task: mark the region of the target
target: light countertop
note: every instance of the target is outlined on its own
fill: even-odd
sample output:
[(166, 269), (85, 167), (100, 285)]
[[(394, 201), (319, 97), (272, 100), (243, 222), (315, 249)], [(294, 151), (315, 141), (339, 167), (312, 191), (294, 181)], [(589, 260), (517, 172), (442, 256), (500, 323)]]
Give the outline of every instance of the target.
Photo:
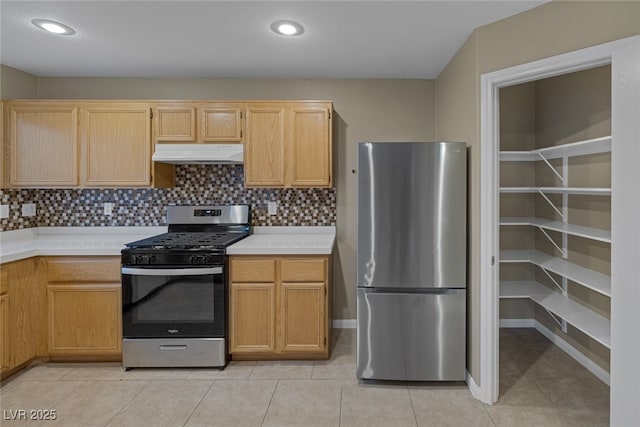
[(66, 255), (91, 256), (98, 256), (107, 255), (118, 256), (126, 243), (131, 242), (166, 232), (167, 227), (39, 227), (0, 233), (0, 264), (36, 256), (62, 256)]
[[(0, 233), (0, 264), (36, 256), (98, 256), (107, 255), (118, 256), (126, 243), (167, 232), (167, 227), (40, 227)], [(336, 230), (334, 226), (322, 227), (301, 227), (254, 227), (254, 234), (227, 248), (227, 253), (233, 255), (282, 255), (331, 254), (335, 243)]]
[(335, 244), (336, 234), (335, 226), (308, 227), (304, 226), (293, 226), (291, 227), (254, 227), (253, 234), (227, 248), (227, 254), (232, 255), (304, 255), (331, 254)]

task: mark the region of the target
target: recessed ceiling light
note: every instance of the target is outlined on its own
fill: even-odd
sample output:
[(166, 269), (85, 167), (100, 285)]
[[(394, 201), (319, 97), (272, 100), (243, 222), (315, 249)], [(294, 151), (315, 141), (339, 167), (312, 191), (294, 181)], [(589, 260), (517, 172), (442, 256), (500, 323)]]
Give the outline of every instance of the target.
[(280, 20), (272, 23), (271, 28), (274, 32), (280, 35), (291, 36), (301, 35), (304, 31), (302, 25), (294, 21), (286, 20)]
[(70, 35), (75, 34), (75, 30), (61, 23), (50, 20), (44, 19), (32, 19), (31, 23), (41, 29), (48, 32), (60, 35)]

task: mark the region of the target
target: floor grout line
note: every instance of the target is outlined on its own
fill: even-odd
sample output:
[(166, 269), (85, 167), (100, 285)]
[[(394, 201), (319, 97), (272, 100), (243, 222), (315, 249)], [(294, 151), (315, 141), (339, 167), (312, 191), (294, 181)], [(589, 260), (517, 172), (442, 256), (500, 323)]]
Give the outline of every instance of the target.
[(204, 400), (207, 395), (217, 382), (217, 380), (209, 380), (213, 382), (211, 384), (197, 404), (196, 404), (183, 424), (183, 427), (187, 424), (192, 416), (200, 405)]
[(413, 401), (413, 397), (410, 390), (407, 385), (407, 391), (408, 393), (411, 406), (413, 415), (414, 416), (414, 420), (416, 427), (418, 427), (417, 415), (415, 409)]
[(113, 420), (115, 418), (130, 404), (132, 400), (136, 397), (149, 385), (151, 381), (150, 380), (146, 380), (146, 384), (140, 388), (137, 393), (133, 394), (131, 398), (123, 405), (122, 406), (119, 411), (116, 412), (107, 422), (104, 426), (107, 427)]
[(263, 426), (267, 415), (268, 413), (275, 394), (279, 385), (280, 380), (278, 379), (276, 379), (276, 383), (269, 401), (269, 404), (268, 404), (264, 414), (260, 425)]

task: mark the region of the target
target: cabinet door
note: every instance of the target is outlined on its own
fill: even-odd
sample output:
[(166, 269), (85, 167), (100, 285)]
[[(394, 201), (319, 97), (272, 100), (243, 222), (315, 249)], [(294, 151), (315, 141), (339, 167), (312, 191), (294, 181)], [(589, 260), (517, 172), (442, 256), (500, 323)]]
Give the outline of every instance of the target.
[(162, 105), (155, 108), (155, 139), (159, 142), (196, 142), (196, 107), (182, 106)]
[(87, 186), (149, 186), (151, 182), (150, 168), (151, 160), (150, 110), (149, 105), (117, 104), (84, 108), (82, 112), (81, 132), (83, 136), (84, 178), (83, 184)]
[(37, 356), (40, 349), (41, 315), (43, 307), (43, 295), (39, 290), (36, 269), (37, 261), (33, 258), (4, 265), (1, 267), (7, 270), (8, 293), (11, 303), (9, 307), (9, 341), (12, 345), (9, 349), (9, 367), (12, 368), (20, 365)]
[(232, 283), (230, 301), (230, 353), (275, 352), (275, 283)]
[(10, 182), (11, 186), (35, 187), (74, 186), (78, 184), (78, 146), (77, 142), (78, 114), (78, 109), (73, 106), (42, 102), (37, 104), (33, 103), (21, 103), (12, 105), (10, 111), (9, 137), (10, 165)]
[(289, 121), (287, 127), (287, 146), (288, 154), (287, 158), (288, 184), (293, 187), (331, 187), (332, 152), (330, 128), (330, 114), (326, 108), (294, 107), (289, 111)]
[(326, 288), (325, 283), (282, 283), (281, 288), (280, 319), (280, 334), (281, 340), (280, 344), (282, 352), (320, 352), (325, 350), (326, 344), (325, 319), (325, 296)]
[(247, 137), (245, 143), (245, 187), (283, 187), (285, 183), (285, 145), (284, 124), (285, 112), (283, 108), (270, 106), (252, 106), (247, 109)]
[(8, 327), (9, 303), (8, 295), (0, 295), (0, 369), (5, 369), (9, 367), (9, 356), (8, 350), (10, 346), (9, 341)]
[(200, 124), (201, 132), (201, 140), (204, 142), (242, 142), (243, 135), (242, 128), (242, 123), (243, 106), (232, 104), (208, 104), (200, 107), (201, 120)]
[(105, 353), (119, 354), (121, 350), (121, 305), (120, 284), (88, 285), (74, 285), (48, 285), (48, 306), (49, 324), (48, 345), (50, 354), (63, 355)]

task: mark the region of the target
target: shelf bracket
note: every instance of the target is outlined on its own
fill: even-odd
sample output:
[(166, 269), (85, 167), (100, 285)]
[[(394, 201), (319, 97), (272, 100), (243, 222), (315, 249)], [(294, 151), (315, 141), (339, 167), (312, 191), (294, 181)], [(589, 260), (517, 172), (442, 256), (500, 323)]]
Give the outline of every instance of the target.
[(558, 251), (564, 255), (564, 251), (563, 250), (551, 237), (547, 232), (545, 229), (540, 226), (536, 226), (545, 236)]
[(545, 268), (541, 267), (540, 267), (542, 270), (551, 280), (558, 288), (564, 295), (564, 291), (565, 292), (563, 288), (557, 281)]
[(566, 332), (566, 326), (563, 325), (563, 320), (548, 309), (546, 307), (545, 309), (547, 312), (552, 318), (563, 330), (563, 332)]
[(556, 170), (544, 156), (542, 153), (538, 152), (539, 157), (542, 159), (555, 175), (561, 180), (564, 185), (566, 185), (566, 181), (564, 177)]
[(554, 204), (547, 196), (542, 190), (538, 190), (538, 192), (547, 202), (557, 213), (561, 216), (562, 220), (565, 220), (565, 216), (563, 212), (554, 205)]

